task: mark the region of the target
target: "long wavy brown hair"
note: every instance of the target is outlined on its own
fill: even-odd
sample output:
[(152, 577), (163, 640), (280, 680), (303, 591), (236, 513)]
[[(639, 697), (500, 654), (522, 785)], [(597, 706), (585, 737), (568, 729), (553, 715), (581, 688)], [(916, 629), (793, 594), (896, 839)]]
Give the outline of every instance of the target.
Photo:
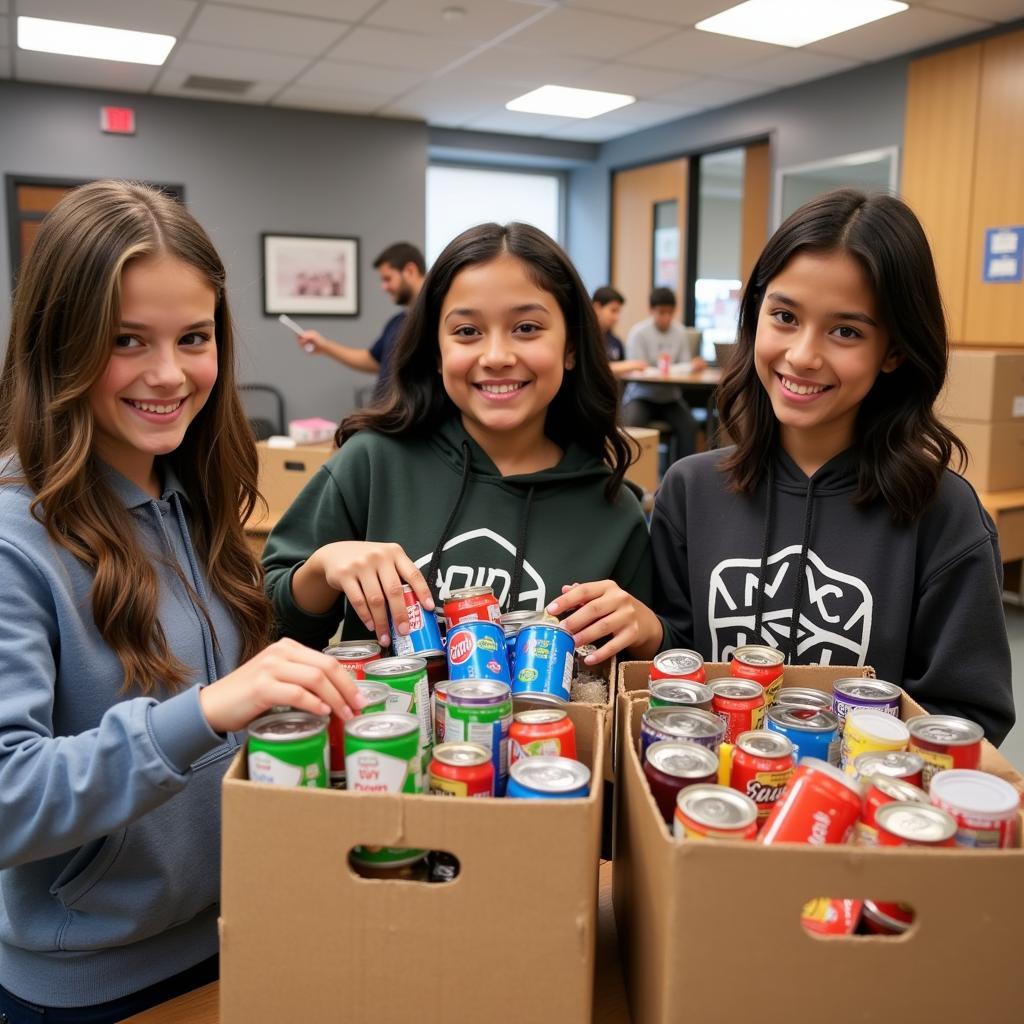
[(0, 386), (0, 452), (15, 456), (21, 468), (1, 482), (26, 484), (34, 493), (31, 512), (43, 523), (50, 537), (93, 571), (92, 612), (99, 632), (117, 655), (124, 670), (124, 690), (178, 689), (189, 683), (189, 670), (170, 648), (158, 618), (159, 582), (149, 555), (138, 541), (131, 517), (98, 470), (88, 393), (107, 368), (120, 318), (120, 290), (123, 271), (132, 260), (166, 254), (193, 266), (214, 288), (218, 377), (207, 403), (188, 428), (181, 446), (161, 460), (172, 467), (191, 499), (190, 530), (210, 587), (225, 603), (241, 632), (244, 659), (256, 654), (270, 637), (271, 611), (262, 589), (262, 569), (246, 543), (242, 525), (258, 504), (256, 447), (235, 388), (232, 322), (225, 293), (225, 269), (206, 233), (180, 203), (156, 190), (133, 183), (100, 180), (74, 190), (45, 219), (22, 269), (14, 298), (9, 341)]

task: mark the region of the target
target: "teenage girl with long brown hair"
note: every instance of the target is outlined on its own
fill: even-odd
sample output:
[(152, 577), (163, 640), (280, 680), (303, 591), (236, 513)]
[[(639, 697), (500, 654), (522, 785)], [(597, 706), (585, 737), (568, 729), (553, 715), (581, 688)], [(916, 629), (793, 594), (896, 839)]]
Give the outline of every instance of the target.
[(220, 780), (240, 740), (232, 734), (276, 703), (349, 717), (360, 698), (334, 660), (286, 639), (266, 648), (272, 623), (259, 565), (246, 546), (241, 524), (257, 502), (255, 446), (235, 391), (231, 318), (224, 290), (225, 271), (207, 235), (181, 205), (145, 186), (99, 181), (70, 193), (46, 218), (20, 274), (0, 392), (0, 1017), (7, 1024), (115, 1021), (216, 977)]

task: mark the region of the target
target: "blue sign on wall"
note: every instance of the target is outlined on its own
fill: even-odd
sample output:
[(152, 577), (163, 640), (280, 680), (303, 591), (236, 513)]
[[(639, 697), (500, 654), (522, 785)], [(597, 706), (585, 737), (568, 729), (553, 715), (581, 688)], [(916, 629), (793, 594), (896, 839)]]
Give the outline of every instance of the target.
[(986, 231), (983, 264), (983, 281), (987, 283), (1015, 283), (1024, 280), (1024, 226), (992, 228)]

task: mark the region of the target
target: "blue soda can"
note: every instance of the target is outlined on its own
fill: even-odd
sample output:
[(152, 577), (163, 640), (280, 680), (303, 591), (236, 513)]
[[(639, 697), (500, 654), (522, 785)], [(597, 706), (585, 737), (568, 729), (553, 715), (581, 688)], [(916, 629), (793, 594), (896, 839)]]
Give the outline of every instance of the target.
[(512, 687), (513, 697), (529, 696), (533, 700), (560, 704), (570, 701), (574, 662), (575, 644), (572, 635), (562, 627), (544, 624), (530, 624), (522, 627), (516, 641)]
[(580, 798), (588, 796), (591, 774), (589, 768), (581, 762), (558, 756), (541, 755), (519, 759), (510, 768), (506, 794), (507, 798), (548, 799)]
[(485, 679), (496, 680), (511, 685), (511, 680), (506, 652), (504, 632), (499, 624), (489, 621), (467, 621), (457, 625), (448, 632), (446, 653), (449, 667), (449, 680), (453, 682), (468, 679)]
[(816, 758), (837, 766), (839, 761), (840, 735), (838, 715), (831, 711), (807, 707), (774, 705), (765, 712), (765, 729), (782, 734), (792, 742), (795, 748), (795, 758), (798, 763), (806, 757)]
[(410, 633), (404, 636), (398, 633), (389, 613), (390, 631), (394, 656), (403, 657), (440, 654), (443, 649), (439, 627), (435, 615), (423, 609), (411, 586), (403, 585), (403, 595), (410, 626)]
[(514, 668), (515, 648), (518, 634), (525, 625), (538, 622), (544, 614), (542, 611), (532, 610), (517, 610), (501, 614), (500, 621), (505, 635), (507, 654), (511, 671), (514, 677)]

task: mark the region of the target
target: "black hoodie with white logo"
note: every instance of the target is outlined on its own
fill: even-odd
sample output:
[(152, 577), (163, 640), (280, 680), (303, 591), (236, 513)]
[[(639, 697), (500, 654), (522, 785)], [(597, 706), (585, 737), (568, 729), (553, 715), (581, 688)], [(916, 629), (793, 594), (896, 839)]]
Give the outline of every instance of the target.
[(911, 526), (895, 526), (883, 501), (859, 509), (851, 502), (857, 487), (857, 466), (851, 450), (834, 457), (809, 479), (781, 448), (753, 494), (732, 494), (719, 466), (728, 448), (683, 459), (670, 469), (657, 495), (651, 530), (655, 564), (655, 608), (665, 625), (664, 647), (691, 647), (711, 661), (727, 661), (739, 644), (767, 644), (785, 651), (790, 664), (872, 665), (879, 677), (901, 685), (930, 712), (957, 715), (980, 723), (991, 742), (1000, 743), (1014, 723), (1009, 650), (1001, 601), (1001, 566), (995, 529), (969, 484), (951, 471), (944, 474), (934, 504)]

